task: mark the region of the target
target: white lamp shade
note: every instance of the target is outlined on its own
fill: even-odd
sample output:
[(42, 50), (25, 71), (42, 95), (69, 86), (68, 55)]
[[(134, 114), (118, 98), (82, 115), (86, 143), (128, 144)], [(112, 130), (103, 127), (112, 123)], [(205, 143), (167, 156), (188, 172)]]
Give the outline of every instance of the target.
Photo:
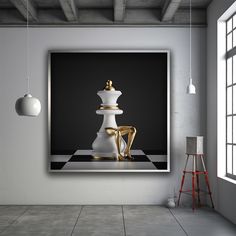
[(187, 87), (187, 93), (190, 94), (196, 94), (196, 89), (192, 82), (192, 80), (190, 77), (190, 82), (188, 86)]
[(40, 101), (36, 98), (29, 94), (27, 94), (20, 98), (16, 101), (15, 108), (15, 109), (18, 115), (23, 116), (31, 116), (33, 117), (38, 116), (41, 110), (41, 105)]

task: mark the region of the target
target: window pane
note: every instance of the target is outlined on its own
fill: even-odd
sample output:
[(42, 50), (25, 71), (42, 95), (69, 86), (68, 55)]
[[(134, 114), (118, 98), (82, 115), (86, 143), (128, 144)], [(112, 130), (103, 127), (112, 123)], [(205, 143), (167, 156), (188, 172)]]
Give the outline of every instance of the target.
[(236, 45), (236, 30), (234, 30), (233, 33), (233, 47), (235, 47)]
[(232, 145), (227, 145), (227, 173), (232, 174)]
[(232, 29), (232, 17), (227, 23), (227, 33), (231, 31)]
[(232, 58), (229, 58), (227, 61), (227, 85), (231, 85), (232, 83)]
[(234, 56), (233, 59), (233, 83), (236, 83), (236, 56)]
[[(233, 143), (236, 144), (236, 116), (234, 116), (233, 119)], [(236, 156), (236, 153), (235, 154)], [(236, 161), (236, 160), (235, 159), (235, 161)]]
[(232, 143), (232, 117), (227, 117), (227, 143)]
[(236, 146), (234, 146), (233, 149), (233, 174), (236, 175)]
[(233, 20), (233, 28), (235, 28), (236, 26), (236, 15), (234, 15)]
[(236, 85), (234, 85), (233, 88), (233, 113), (236, 114)]
[(232, 114), (232, 87), (228, 87), (230, 88), (227, 88), (227, 114)]
[(232, 34), (231, 32), (228, 36), (227, 34), (227, 50), (228, 52), (231, 48), (232, 50)]

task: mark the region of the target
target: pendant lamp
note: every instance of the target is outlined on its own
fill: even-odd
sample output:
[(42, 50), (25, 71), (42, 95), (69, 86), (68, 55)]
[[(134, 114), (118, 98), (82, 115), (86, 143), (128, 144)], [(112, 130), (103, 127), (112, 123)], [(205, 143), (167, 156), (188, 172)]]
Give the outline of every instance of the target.
[(31, 95), (29, 91), (30, 89), (29, 67), (29, 31), (28, 12), (28, 0), (27, 1), (27, 17), (26, 36), (26, 64), (27, 70), (26, 68), (27, 74), (27, 92), (24, 96), (17, 99), (15, 106), (15, 109), (18, 115), (23, 116), (27, 116), (34, 117), (38, 116), (41, 110), (41, 104), (39, 100)]
[(189, 34), (190, 38), (190, 46), (189, 50), (190, 54), (190, 64), (189, 79), (189, 83), (187, 87), (187, 94), (192, 94), (192, 95), (196, 94), (196, 89), (193, 83), (192, 78), (192, 7), (191, 0), (190, 1), (190, 31), (189, 29), (190, 35)]

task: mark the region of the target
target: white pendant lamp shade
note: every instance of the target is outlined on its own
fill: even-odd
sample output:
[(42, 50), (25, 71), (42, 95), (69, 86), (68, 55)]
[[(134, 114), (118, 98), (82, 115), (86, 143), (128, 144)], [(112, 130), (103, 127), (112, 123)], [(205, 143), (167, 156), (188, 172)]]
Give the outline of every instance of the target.
[(196, 89), (192, 82), (192, 78), (190, 78), (189, 83), (189, 85), (187, 87), (187, 93), (190, 94), (196, 94)]
[(187, 87), (187, 94), (191, 94), (192, 95), (196, 94), (196, 89), (194, 85), (193, 86), (192, 77), (192, 5), (191, 0), (188, 1), (190, 2), (189, 9), (190, 17), (189, 34), (189, 38), (190, 42), (189, 47), (189, 54), (190, 62), (189, 73), (190, 77), (188, 86)]
[(27, 2), (27, 10), (26, 8), (27, 13), (27, 17), (26, 34), (26, 63), (27, 69), (26, 67), (27, 81), (27, 93), (22, 97), (18, 98), (15, 104), (15, 109), (18, 115), (23, 116), (27, 116), (34, 117), (38, 116), (41, 110), (41, 104), (39, 100), (31, 95), (29, 92), (30, 90), (30, 86), (29, 65), (30, 60), (29, 59), (29, 30), (28, 11), (28, 0), (26, 0)]
[(29, 94), (25, 94), (24, 97), (18, 98), (15, 105), (15, 109), (18, 115), (23, 116), (29, 116), (34, 117), (38, 116), (41, 110), (41, 105), (40, 101), (36, 98)]

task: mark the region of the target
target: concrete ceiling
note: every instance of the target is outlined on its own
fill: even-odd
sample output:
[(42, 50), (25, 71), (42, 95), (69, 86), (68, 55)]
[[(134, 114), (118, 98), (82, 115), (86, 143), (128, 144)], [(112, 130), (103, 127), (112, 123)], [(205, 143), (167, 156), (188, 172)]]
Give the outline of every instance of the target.
[[(105, 26), (124, 26), (131, 25), (138, 26), (147, 25), (160, 26), (189, 25), (189, 0), (28, 0), (28, 12), (29, 20), (31, 25), (40, 26), (48, 25), (49, 26)], [(27, 0), (0, 0), (0, 26), (24, 26), (26, 23), (27, 12), (26, 8), (27, 4)], [(212, 0), (192, 0), (192, 24), (206, 26), (206, 9)]]

